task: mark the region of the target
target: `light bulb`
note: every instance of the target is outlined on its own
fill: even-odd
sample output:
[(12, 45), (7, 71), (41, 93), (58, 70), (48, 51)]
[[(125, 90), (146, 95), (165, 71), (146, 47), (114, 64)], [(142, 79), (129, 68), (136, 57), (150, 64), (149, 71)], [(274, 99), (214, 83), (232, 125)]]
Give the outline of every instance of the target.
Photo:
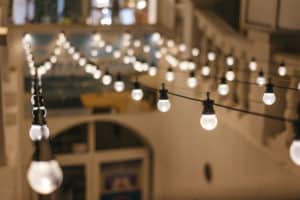
[(299, 81), (297, 88), (299, 91), (300, 89), (300, 83)]
[(31, 44), (32, 42), (32, 35), (28, 33), (26, 33), (23, 37), (22, 42), (23, 40), (23, 44)]
[(138, 10), (142, 10), (145, 9), (147, 5), (147, 1), (145, 0), (138, 0), (137, 5), (136, 3), (136, 7)]
[(156, 76), (157, 72), (157, 67), (155, 66), (150, 66), (148, 72), (149, 75), (153, 77), (154, 76)]
[(174, 73), (172, 69), (173, 68), (169, 68), (165, 75), (165, 79), (169, 82), (170, 82), (174, 81), (175, 77)]
[(156, 43), (160, 40), (161, 36), (160, 33), (156, 32), (152, 34), (151, 39), (152, 41)]
[(46, 61), (44, 64), (44, 66), (47, 71), (51, 69), (52, 67), (52, 63), (50, 61)]
[(63, 49), (67, 49), (66, 50), (70, 48), (71, 45), (70, 42), (65, 42), (63, 47), (65, 48)]
[(173, 56), (169, 54), (168, 53), (165, 57), (166, 61), (173, 67), (177, 67), (178, 63), (178, 60)]
[(197, 86), (198, 82), (196, 76), (195, 78), (195, 73), (196, 72), (192, 71), (191, 70), (190, 75), (187, 80), (187, 84), (189, 88), (195, 88)]
[(275, 92), (274, 94), (273, 87), (273, 83), (272, 85), (271, 80), (268, 80), (270, 81), (266, 84), (266, 88), (262, 99), (266, 106), (267, 105), (271, 105), (275, 103), (276, 99)]
[(98, 50), (96, 48), (92, 48), (90, 53), (91, 53), (92, 58), (93, 57), (97, 57), (98, 55)]
[(188, 63), (188, 70), (195, 70), (196, 69), (196, 65), (195, 62), (194, 62), (191, 60), (189, 60)]
[(186, 51), (186, 45), (183, 43), (181, 43), (178, 48), (179, 48), (179, 51), (182, 52)]
[(159, 59), (163, 56), (162, 55), (160, 51), (156, 51), (155, 54), (155, 58)]
[(257, 67), (257, 63), (254, 57), (253, 57), (249, 63), (249, 67), (250, 71), (256, 71)]
[(266, 81), (266, 79), (265, 79), (263, 71), (261, 70), (258, 75), (257, 80), (256, 78), (256, 83), (260, 86), (261, 86), (265, 85)]
[(203, 103), (203, 110), (200, 119), (200, 124), (202, 128), (209, 131), (213, 130), (217, 127), (218, 121), (218, 120), (213, 107), (214, 103), (214, 101), (210, 99), (209, 98), (209, 93), (207, 93), (207, 98)]
[(145, 63), (142, 63), (142, 70), (145, 72), (149, 70), (149, 64), (147, 62), (143, 62)]
[(102, 74), (102, 72), (98, 69), (96, 67), (96, 69), (93, 74), (93, 78), (96, 79), (100, 79), (100, 78)]
[(160, 92), (160, 96), (159, 99), (157, 103), (157, 107), (160, 112), (168, 112), (170, 110), (171, 106), (170, 99), (169, 101), (168, 94), (168, 90), (165, 89), (165, 85), (163, 83), (162, 85), (162, 89), (160, 89), (159, 94)]
[(61, 49), (59, 47), (55, 47), (54, 52), (55, 55), (57, 56), (61, 54)]
[(226, 64), (229, 66), (233, 66), (235, 61), (234, 57), (232, 55), (228, 55), (226, 58)]
[(286, 66), (285, 65), (283, 61), (278, 68), (278, 74), (281, 76), (285, 76), (287, 72)]
[(229, 91), (229, 87), (225, 78), (226, 77), (221, 77), (220, 84), (219, 82), (218, 89), (218, 93), (223, 96), (224, 96), (228, 95)]
[(121, 74), (119, 72), (117, 75), (116, 81), (114, 83), (114, 88), (116, 92), (123, 92), (125, 88), (125, 84), (122, 80)]
[(38, 141), (42, 139), (42, 137), (47, 138), (45, 139), (49, 138), (50, 134), (49, 128), (48, 128), (46, 124), (42, 125), (36, 124), (32, 124), (32, 125), (29, 131), (29, 135), (32, 141)]
[(207, 54), (207, 56), (208, 60), (212, 62), (213, 61), (216, 59), (216, 55), (215, 52), (211, 51), (210, 50)]
[(101, 48), (103, 48), (105, 45), (106, 44), (105, 41), (101, 40), (98, 42), (98, 47)]
[(228, 70), (225, 75), (227, 80), (229, 81), (233, 81), (235, 78), (235, 74), (233, 70), (232, 69), (228, 69)]
[(134, 54), (134, 50), (131, 48), (130, 47), (127, 51), (127, 53), (129, 56), (133, 56)]
[(189, 66), (189, 62), (185, 60), (183, 62), (182, 60), (179, 64), (179, 69), (183, 71), (184, 71), (188, 70)]
[(207, 63), (203, 66), (202, 67), (201, 72), (203, 76), (209, 76), (211, 69), (210, 71), (209, 63)]
[(95, 42), (99, 42), (101, 39), (101, 35), (98, 33), (94, 33), (92, 37), (93, 41)]
[(149, 45), (145, 45), (143, 48), (143, 50), (145, 53), (149, 53), (151, 49)]
[(72, 55), (73, 60), (77, 61), (77, 59), (78, 61), (80, 57), (80, 53), (76, 52), (74, 52), (73, 57)]
[(200, 52), (198, 48), (193, 48), (192, 51), (192, 56), (196, 57), (200, 55), (199, 54)]
[(141, 46), (141, 41), (139, 40), (134, 40), (133, 44), (135, 48), (136, 47), (137, 48)]
[(172, 48), (175, 46), (175, 42), (172, 40), (168, 40), (167, 43), (167, 47)]
[(50, 58), (50, 62), (53, 64), (55, 64), (57, 61), (57, 57), (54, 55), (53, 54)]
[(134, 71), (135, 70), (139, 72), (142, 72), (143, 71), (142, 68), (142, 63), (140, 61), (136, 60), (133, 64)]
[(113, 47), (111, 45), (107, 45), (105, 48), (105, 52), (107, 53), (111, 53), (113, 51)]
[(106, 86), (111, 84), (112, 80), (112, 76), (110, 75), (108, 71), (106, 71), (102, 77), (102, 81), (103, 85), (107, 85)]
[(40, 194), (46, 195), (52, 193), (57, 189), (59, 188), (62, 182), (63, 178), (63, 174), (61, 169), (57, 161), (55, 160), (50, 160), (48, 161), (32, 161), (28, 170), (27, 174), (27, 178), (30, 185), (32, 189), (36, 192)]
[(86, 58), (82, 57), (80, 57), (78, 61), (78, 62), (80, 66), (84, 66), (87, 62)]
[(113, 54), (113, 57), (117, 59), (121, 57), (121, 52), (119, 50), (115, 50)]
[(299, 167), (300, 165), (300, 140), (298, 139), (294, 139), (290, 147), (289, 151), (290, 157), (294, 164), (298, 165)]
[(131, 96), (133, 100), (138, 101), (142, 100), (143, 96), (143, 91), (140, 86), (140, 83), (137, 81), (135, 81), (133, 85), (133, 90), (132, 88)]

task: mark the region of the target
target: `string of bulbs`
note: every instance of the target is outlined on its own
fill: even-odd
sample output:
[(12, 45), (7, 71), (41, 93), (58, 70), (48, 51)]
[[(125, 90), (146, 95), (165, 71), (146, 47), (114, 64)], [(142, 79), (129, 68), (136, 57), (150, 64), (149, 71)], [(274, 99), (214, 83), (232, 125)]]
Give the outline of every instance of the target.
[[(49, 142), (50, 131), (46, 123), (46, 116), (47, 112), (42, 95), (41, 77), (48, 72), (57, 61), (62, 49), (66, 50), (73, 60), (77, 62), (79, 66), (84, 68), (85, 72), (92, 75), (96, 79), (102, 78), (103, 85), (110, 85), (114, 80), (107, 67), (103, 75), (99, 66), (90, 61), (74, 47), (62, 31), (58, 36), (56, 42), (56, 46), (53, 50), (49, 59), (37, 67), (32, 54), (31, 43), (31, 35), (25, 34), (23, 38), (23, 44), (30, 72), (33, 77), (32, 88), (33, 122), (29, 132), (30, 137), (35, 145), (35, 152), (30, 166), (28, 172), (28, 181), (33, 190), (40, 194), (49, 194), (55, 191), (61, 185), (63, 177), (61, 169), (51, 153)], [(200, 102), (203, 104), (203, 108), (200, 119), (200, 124), (202, 128), (208, 131), (212, 131), (217, 127), (218, 119), (214, 109), (214, 106), (261, 117), (293, 123), (297, 120), (254, 112), (225, 105), (216, 103), (210, 97), (210, 93), (206, 92), (206, 99), (200, 99), (168, 91), (164, 82), (159, 90), (155, 88), (143, 85), (136, 79), (132, 84), (131, 98), (135, 101), (141, 101), (144, 95), (143, 88), (154, 90), (159, 92), (159, 97), (157, 103), (157, 109), (162, 112), (168, 112), (171, 108), (171, 104), (168, 95), (170, 95), (192, 101)], [(97, 56), (97, 48), (104, 48), (107, 53), (112, 54), (115, 59), (122, 59), (124, 64), (131, 64), (137, 72), (146, 72), (151, 76), (157, 75), (157, 68), (153, 63), (149, 66), (148, 62), (138, 60), (135, 55), (135, 51), (131, 46), (135, 48), (140, 48), (143, 43), (139, 40), (132, 40), (132, 36), (128, 33), (123, 34), (123, 44), (122, 49), (113, 50), (113, 46), (104, 41), (99, 33), (93, 33), (93, 40), (97, 46), (92, 48), (91, 53), (93, 57)], [(163, 46), (163, 41), (159, 33), (152, 33), (152, 39), (160, 49), (154, 53), (155, 58), (160, 59), (164, 57), (171, 66), (164, 75), (167, 82), (172, 82), (175, 78), (173, 69), (177, 64), (182, 71), (188, 70), (190, 74), (186, 84), (191, 88), (197, 87), (197, 80), (195, 76), (195, 63), (190, 60), (181, 61), (178, 65), (178, 60), (170, 54), (167, 48)], [(226, 57), (226, 63), (229, 67), (227, 75), (220, 77), (212, 77), (220, 79), (220, 83), (218, 87), (219, 94), (224, 96), (228, 94), (229, 88), (226, 81), (233, 81), (235, 77), (232, 68), (235, 62), (233, 57)], [(265, 92), (262, 99), (266, 105), (271, 105), (275, 103), (276, 98), (273, 87), (278, 87), (284, 89), (292, 89), (282, 86), (274, 86), (270, 78), (267, 83), (264, 77), (257, 77), (257, 84), (266, 86)], [(297, 152), (300, 147), (300, 136), (296, 135), (295, 139), (290, 149), (291, 159), (298, 165), (300, 165), (300, 156)], [(126, 86), (121, 73), (119, 72), (115, 75), (114, 88), (116, 92), (120, 92), (124, 91)], [(211, 73), (208, 64), (207, 68), (201, 67), (202, 74), (207, 76)], [(151, 46), (147, 44), (143, 46), (143, 52), (147, 54), (151, 52)], [(208, 52), (208, 59), (210, 62), (214, 61), (216, 56), (214, 52)], [(184, 44), (179, 44), (178, 47), (179, 52), (183, 52), (187, 49)], [(167, 40), (167, 45), (173, 47), (177, 46), (173, 40)], [(199, 55), (199, 50), (193, 47), (192, 54), (195, 57)], [(254, 60), (250, 60), (249, 66), (254, 71)], [(47, 151), (49, 156), (45, 157), (40, 156)], [(244, 82), (246, 84), (254, 84), (252, 83)], [(242, 83), (243, 81), (235, 80)]]

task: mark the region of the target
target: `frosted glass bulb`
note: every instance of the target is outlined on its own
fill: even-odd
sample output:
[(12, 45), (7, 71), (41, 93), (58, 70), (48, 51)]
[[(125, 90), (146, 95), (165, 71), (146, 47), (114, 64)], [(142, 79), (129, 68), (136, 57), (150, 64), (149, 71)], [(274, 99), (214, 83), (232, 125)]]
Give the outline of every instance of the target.
[(179, 69), (183, 71), (184, 71), (188, 70), (189, 66), (189, 62), (187, 61), (181, 61), (179, 65)]
[(235, 65), (234, 64), (235, 61), (233, 56), (228, 56), (226, 59), (226, 64), (229, 66)]
[(173, 56), (169, 54), (168, 53), (165, 57), (166, 61), (173, 67), (177, 67), (178, 63), (178, 60)]
[(195, 57), (199, 56), (199, 54), (200, 52), (198, 48), (193, 48), (192, 51), (192, 55)]
[(256, 83), (260, 86), (261, 86), (265, 85), (266, 81), (265, 77), (261, 76), (263, 77), (260, 76), (258, 77), (257, 78)]
[(153, 42), (157, 43), (160, 39), (161, 38), (160, 33), (156, 32), (152, 34), (151, 38)]
[(276, 99), (276, 97), (274, 93), (269, 93), (265, 92), (263, 95), (263, 102), (267, 105), (271, 105), (275, 103)]
[(143, 48), (143, 50), (145, 53), (149, 53), (151, 49), (149, 45), (145, 45)]
[(101, 35), (98, 33), (94, 33), (93, 36), (93, 41), (95, 42), (99, 42), (101, 39)]
[(203, 76), (208, 76), (210, 73), (210, 67), (207, 65), (206, 65), (202, 67), (201, 72)]
[(134, 47), (138, 48), (139, 47), (141, 46), (141, 41), (139, 40), (135, 40), (133, 43)]
[(123, 92), (125, 88), (125, 83), (122, 81), (115, 81), (114, 84), (114, 88), (116, 92)]
[(195, 70), (196, 69), (196, 65), (193, 61), (189, 61), (191, 62), (188, 62), (188, 70)]
[(168, 40), (167, 43), (167, 47), (172, 48), (175, 46), (175, 42), (172, 40)]
[(175, 77), (175, 76), (173, 71), (167, 71), (165, 75), (165, 79), (169, 82), (170, 82), (174, 81)]
[(54, 64), (55, 63), (57, 62), (57, 57), (53, 55), (53, 56), (50, 57), (50, 62)]
[(107, 45), (105, 48), (105, 52), (107, 53), (111, 53), (113, 49), (114, 48), (110, 45)]
[(257, 62), (255, 60), (251, 60), (249, 63), (249, 67), (250, 71), (256, 71), (257, 67)]
[(80, 66), (84, 66), (87, 62), (85, 58), (84, 57), (80, 57), (82, 58), (79, 58), (78, 62)]
[(69, 49), (71, 45), (69, 42), (65, 42), (63, 47), (65, 48), (63, 49)]
[(23, 44), (31, 44), (32, 42), (32, 38), (31, 34), (27, 33), (23, 36), (22, 42), (23, 40)]
[(230, 70), (228, 70), (225, 75), (227, 80), (229, 81), (233, 81), (235, 79), (235, 75), (234, 71)]
[(46, 195), (52, 193), (57, 189), (59, 188), (63, 180), (63, 173), (57, 161), (55, 160), (52, 160), (48, 161), (32, 161), (29, 168), (27, 173), (27, 177), (29, 184), (34, 191), (40, 194)]
[(98, 47), (101, 48), (103, 48), (105, 45), (106, 44), (105, 41), (101, 40), (98, 42)]
[(61, 54), (61, 49), (58, 47), (57, 46), (54, 50), (54, 54), (57, 56)]
[(134, 71), (135, 70), (139, 72), (143, 71), (142, 67), (142, 63), (139, 61), (135, 61), (133, 64)]
[(33, 124), (30, 129), (29, 131), (29, 135), (32, 141), (38, 141), (42, 139), (42, 137), (47, 138), (45, 139), (49, 138), (50, 134), (49, 128), (48, 128), (46, 124), (44, 125), (39, 125)]
[(131, 95), (132, 99), (136, 101), (140, 101), (143, 97), (143, 93), (142, 89), (133, 89), (131, 93)]
[(94, 57), (98, 56), (98, 50), (96, 48), (92, 48), (94, 49), (91, 49), (91, 56)]
[(138, 10), (142, 10), (146, 8), (147, 4), (147, 1), (145, 0), (139, 0), (136, 5), (136, 7)]
[(299, 91), (300, 89), (300, 83), (299, 81), (297, 88)]
[(117, 59), (121, 57), (121, 52), (118, 50), (116, 50), (115, 52), (114, 50), (113, 57)]
[(74, 61), (75, 59), (75, 61), (79, 60), (80, 56), (81, 55), (77, 52), (75, 52), (72, 57)]
[(189, 88), (195, 88), (197, 86), (198, 82), (196, 77), (189, 77), (187, 80), (187, 84)]
[(180, 52), (182, 52), (186, 51), (186, 45), (182, 43), (183, 44), (178, 45), (180, 46), (178, 47)]
[(153, 77), (154, 76), (157, 74), (157, 68), (153, 66), (151, 66), (148, 71), (148, 74)]
[(170, 103), (169, 99), (159, 99), (157, 103), (157, 107), (159, 111), (163, 112), (167, 112), (169, 111), (171, 107), (171, 103)]
[(224, 83), (226, 84), (222, 84), (222, 83), (218, 85), (218, 93), (223, 96), (226, 96), (229, 92), (229, 88), (228, 84)]
[(93, 77), (95, 79), (100, 79), (100, 78), (102, 74), (100, 70), (96, 70), (95, 72), (94, 70)]
[(155, 52), (155, 58), (159, 59), (163, 56), (162, 55), (160, 51), (156, 51), (158, 52)]
[(216, 55), (213, 51), (209, 51), (207, 55), (208, 60), (210, 61), (214, 61), (216, 59)]
[(279, 66), (278, 70), (278, 74), (281, 76), (285, 76), (287, 72), (287, 70), (285, 66), (284, 65), (280, 65), (282, 66)]
[(149, 70), (149, 64), (147, 63), (142, 63), (142, 71), (146, 72), (147, 71)]
[(299, 167), (300, 165), (300, 140), (294, 140), (291, 145), (289, 151), (290, 157), (294, 164), (298, 165)]
[(107, 85), (106, 86), (111, 84), (112, 80), (112, 76), (109, 74), (107, 73), (103, 75), (102, 80), (103, 85)]
[(210, 131), (216, 128), (218, 123), (218, 120), (215, 114), (202, 114), (200, 118), (200, 123), (201, 127), (205, 129), (206, 130)]

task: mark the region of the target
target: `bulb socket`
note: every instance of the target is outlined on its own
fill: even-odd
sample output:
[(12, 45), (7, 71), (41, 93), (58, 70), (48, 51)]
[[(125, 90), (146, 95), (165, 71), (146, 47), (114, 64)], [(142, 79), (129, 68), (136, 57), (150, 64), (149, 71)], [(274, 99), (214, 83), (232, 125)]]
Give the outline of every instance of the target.
[[(54, 159), (54, 156), (51, 150), (50, 144), (48, 139), (42, 137), (42, 139), (34, 142), (35, 150), (33, 154), (32, 159), (34, 161), (50, 161)], [(43, 128), (40, 129), (43, 131)]]
[(120, 72), (118, 72), (116, 76), (116, 81), (122, 81), (122, 76)]
[(226, 84), (227, 82), (226, 78), (224, 77), (226, 76), (222, 76), (220, 79), (220, 84)]
[(207, 93), (207, 98), (203, 103), (203, 109), (202, 114), (215, 114), (214, 107), (213, 109), (214, 101), (215, 100), (211, 100), (209, 97), (209, 93)]
[(193, 78), (194, 76), (195, 78), (195, 71), (193, 70), (194, 71), (190, 71), (189, 76)]
[(141, 87), (140, 88), (140, 83), (136, 80), (133, 84), (133, 88), (136, 89), (140, 89)]
[(165, 85), (163, 82), (162, 87), (159, 91), (160, 96), (159, 99), (162, 100), (168, 100), (169, 99), (168, 96), (168, 91), (165, 87)]

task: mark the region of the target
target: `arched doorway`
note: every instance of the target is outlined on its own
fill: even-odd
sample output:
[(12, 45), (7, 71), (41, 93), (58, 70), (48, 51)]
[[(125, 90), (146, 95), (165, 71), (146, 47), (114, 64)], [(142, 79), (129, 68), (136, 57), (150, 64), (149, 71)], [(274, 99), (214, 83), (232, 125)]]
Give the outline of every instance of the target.
[(64, 180), (61, 188), (54, 196), (54, 198), (68, 200), (97, 200), (124, 199), (133, 200), (150, 199), (151, 182), (150, 175), (152, 163), (152, 153), (151, 146), (134, 130), (116, 122), (106, 121), (91, 122), (79, 124), (61, 132), (51, 139), (52, 148), (64, 171)]

